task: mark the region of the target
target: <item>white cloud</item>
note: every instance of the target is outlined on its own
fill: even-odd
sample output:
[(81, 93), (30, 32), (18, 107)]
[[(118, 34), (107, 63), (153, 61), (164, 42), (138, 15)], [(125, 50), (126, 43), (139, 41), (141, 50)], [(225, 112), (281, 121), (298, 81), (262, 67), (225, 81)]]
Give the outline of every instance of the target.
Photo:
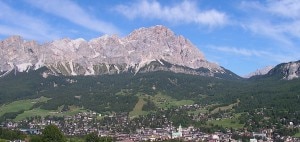
[(145, 18), (164, 20), (169, 22), (184, 23), (195, 23), (200, 25), (213, 26), (221, 26), (227, 23), (228, 22), (228, 18), (226, 14), (222, 12), (218, 11), (214, 9), (206, 10), (202, 10), (202, 11), (197, 8), (196, 3), (189, 1), (184, 1), (180, 3), (176, 4), (172, 6), (165, 6), (161, 5), (158, 1), (141, 0), (136, 2), (138, 3), (134, 3), (129, 5), (120, 5), (116, 7), (115, 6), (115, 10), (122, 14), (131, 19), (140, 18), (138, 17)]
[(38, 33), (31, 33), (27, 31), (29, 30), (13, 27), (4, 25), (0, 25), (0, 35), (10, 36), (15, 35), (19, 35), (27, 39), (40, 41), (44, 41), (48, 39), (52, 39), (54, 37), (46, 37), (42, 36)]
[(77, 4), (72, 1), (68, 0), (37, 0), (39, 1), (33, 0), (26, 0), (26, 2), (46, 12), (63, 18), (71, 22), (86, 28), (103, 33), (112, 34), (117, 34), (120, 32), (119, 31), (113, 24), (105, 22), (93, 16), (92, 15), (92, 14), (87, 12)]
[(59, 37), (53, 31), (53, 30), (48, 24), (43, 21), (31, 16), (27, 15), (26, 14), (22, 12), (12, 8), (6, 4), (0, 1), (0, 7), (1, 11), (0, 18), (1, 19), (0, 32), (1, 35), (9, 36), (13, 35), (18, 34), (25, 37), (26, 38), (41, 40), (42, 41), (51, 39)]
[(285, 34), (287, 31), (286, 27), (282, 25), (275, 25), (265, 21), (261, 20), (254, 20), (250, 22), (249, 23), (246, 27), (248, 29), (249, 29), (256, 34), (258, 34), (266, 36), (274, 39), (280, 42), (286, 44), (284, 45), (292, 46), (293, 44), (293, 43)]
[(300, 20), (300, 0), (281, 0), (275, 1), (269, 0), (264, 3), (262, 2), (245, 1), (241, 3), (241, 8), (249, 12), (246, 20), (242, 21), (242, 25), (253, 32), (276, 40), (279, 42), (283, 43), (288, 47), (295, 47), (294, 39), (300, 39), (300, 26), (299, 28)]
[(279, 0), (277, 1), (268, 1), (268, 3), (266, 7), (267, 8), (266, 10), (278, 15), (281, 16), (289, 18), (300, 18), (300, 14), (299, 16), (300, 10), (300, 1), (298, 0)]
[(242, 48), (229, 47), (225, 46), (215, 46), (211, 45), (207, 47), (209, 48), (220, 51), (234, 54), (238, 55), (247, 56), (257, 56), (262, 57), (260, 56), (270, 55), (271, 53), (265, 51), (253, 50), (255, 49), (251, 50)]
[(225, 46), (221, 46), (209, 45), (206, 47), (213, 50), (221, 51), (221, 52), (239, 56), (243, 56), (257, 59), (261, 59), (261, 61), (266, 61), (266, 60), (278, 63), (286, 62), (294, 60), (298, 60), (299, 55), (298, 54), (298, 50), (292, 51), (282, 51), (282, 50), (277, 52), (273, 51), (266, 51), (254, 49), (250, 49), (231, 47)]

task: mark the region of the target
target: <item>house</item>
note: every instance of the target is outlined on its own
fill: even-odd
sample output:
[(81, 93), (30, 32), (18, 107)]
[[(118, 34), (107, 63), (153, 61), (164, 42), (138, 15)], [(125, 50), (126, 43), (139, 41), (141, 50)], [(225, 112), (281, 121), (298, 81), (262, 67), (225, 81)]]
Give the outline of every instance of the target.
[(215, 135), (212, 135), (209, 141), (210, 142), (220, 142), (220, 137), (218, 135), (214, 134)]
[(256, 138), (258, 137), (259, 138), (266, 138), (268, 136), (264, 133), (257, 133), (253, 132), (252, 136)]
[(35, 135), (41, 134), (41, 131), (38, 129), (20, 129), (20, 131), (26, 134)]

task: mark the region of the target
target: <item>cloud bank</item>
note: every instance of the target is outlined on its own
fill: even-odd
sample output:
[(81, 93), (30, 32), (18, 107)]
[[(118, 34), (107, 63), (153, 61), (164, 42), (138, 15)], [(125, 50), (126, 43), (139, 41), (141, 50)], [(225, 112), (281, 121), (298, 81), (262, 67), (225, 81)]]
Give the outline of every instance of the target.
[(228, 21), (228, 18), (226, 14), (222, 12), (215, 10), (216, 9), (202, 10), (198, 9), (197, 5), (195, 2), (187, 1), (183, 1), (180, 3), (175, 4), (170, 6), (165, 6), (155, 0), (151, 1), (147, 0), (140, 0), (142, 1), (137, 1), (137, 3), (133, 3), (126, 5), (119, 5), (115, 7), (115, 10), (130, 19), (142, 18), (147, 19), (153, 19), (166, 21), (172, 23), (191, 23), (208, 26), (212, 27), (217, 26), (221, 26), (225, 25)]
[(0, 7), (1, 11), (0, 16), (1, 21), (0, 26), (0, 34), (3, 35), (9, 36), (14, 35), (21, 35), (27, 38), (39, 40), (45, 41), (43, 40), (48, 40), (59, 37), (54, 31), (53, 33), (54, 30), (50, 25), (36, 17), (29, 15), (28, 15), (23, 12), (13, 8), (1, 1), (0, 2)]
[(296, 0), (286, 0), (270, 1), (272, 0), (264, 2), (266, 3), (254, 1), (245, 1), (241, 3), (241, 8), (249, 12), (248, 19), (242, 22), (246, 29), (248, 29), (254, 33), (274, 39), (284, 44), (288, 47), (295, 47), (294, 38), (300, 39), (300, 1)]
[(91, 30), (94, 30), (102, 33), (109, 34), (118, 34), (119, 32), (118, 28), (116, 27), (112, 24), (93, 17), (93, 14), (87, 12), (76, 3), (70, 0), (26, 0), (29, 4), (41, 10), (54, 15), (65, 19), (73, 23)]

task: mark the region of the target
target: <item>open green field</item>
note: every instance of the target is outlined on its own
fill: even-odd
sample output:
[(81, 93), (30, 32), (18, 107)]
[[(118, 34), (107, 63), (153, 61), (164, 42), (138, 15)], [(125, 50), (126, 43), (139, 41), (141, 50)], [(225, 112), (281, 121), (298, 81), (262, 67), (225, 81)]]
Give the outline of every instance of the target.
[(209, 111), (207, 107), (202, 107), (204, 108), (200, 108), (194, 111), (190, 111), (187, 113), (192, 114), (192, 113), (195, 114), (204, 113), (208, 113)]
[(9, 140), (0, 139), (0, 142), (9, 142)]
[(31, 108), (35, 103), (44, 102), (45, 102), (51, 98), (41, 97), (40, 98), (34, 99), (23, 100), (15, 101), (11, 103), (3, 105), (0, 108), (0, 116), (1, 116), (6, 113), (11, 112), (17, 112), (22, 110), (26, 110), (24, 111), (31, 109)]
[(217, 113), (220, 109), (222, 111), (227, 110), (231, 110), (234, 106), (239, 104), (240, 100), (238, 99), (237, 98), (237, 102), (229, 105), (227, 106), (218, 107), (211, 111), (211, 114)]
[(244, 124), (240, 124), (237, 118), (242, 114), (235, 114), (235, 115), (232, 119), (228, 118), (225, 119), (215, 120), (208, 121), (208, 123), (216, 125), (222, 126), (226, 128), (240, 129), (243, 128)]
[[(46, 110), (38, 108), (33, 108), (32, 110), (33, 105), (40, 102), (45, 102), (51, 99), (50, 98), (42, 97), (39, 98), (15, 101), (11, 103), (3, 105), (0, 108), (0, 116), (4, 115), (5, 113), (14, 112), (18, 112), (24, 110), (24, 112), (18, 115), (14, 120), (18, 121), (34, 116), (39, 116), (44, 117), (49, 115), (52, 116), (61, 116), (74, 115), (80, 112), (84, 112), (88, 110), (74, 106), (71, 106), (69, 111), (61, 112), (62, 107), (60, 107), (56, 110)], [(154, 103), (158, 108), (169, 108), (173, 106), (177, 106), (188, 105), (194, 104), (194, 101), (190, 100), (181, 100), (179, 101), (169, 96), (159, 93), (159, 94), (152, 96), (147, 95), (143, 94), (138, 94), (136, 95), (140, 98), (134, 108), (129, 114), (131, 117), (135, 117), (141, 115), (145, 115), (150, 112), (144, 111), (142, 111), (142, 106), (146, 103), (144, 99), (148, 99)], [(118, 95), (122, 95), (123, 92), (122, 92)]]
[(194, 101), (190, 100), (181, 100), (179, 101), (169, 96), (161, 94), (161, 93), (158, 94), (154, 96), (151, 96), (150, 99), (152, 101), (156, 104), (157, 107), (162, 108), (169, 108), (173, 106), (175, 106), (190, 105), (194, 104)]
[(299, 132), (295, 134), (294, 137), (299, 137), (300, 139), (300, 132)]
[(3, 105), (0, 108), (0, 116), (4, 115), (6, 113), (14, 112), (18, 112), (24, 110), (24, 112), (18, 115), (14, 120), (18, 121), (30, 117), (35, 116), (39, 116), (44, 117), (49, 115), (52, 116), (61, 116), (74, 115), (80, 112), (84, 112), (88, 110), (74, 106), (69, 106), (70, 110), (63, 112), (61, 112), (62, 107), (61, 107), (56, 110), (46, 110), (38, 108), (33, 108), (32, 110), (33, 105), (40, 102), (45, 102), (51, 99), (50, 98), (42, 97), (41, 97), (36, 99), (31, 99), (15, 101), (11, 103)]
[(56, 110), (46, 110), (38, 108), (33, 109), (25, 111), (21, 114), (20, 114), (14, 119), (17, 121), (22, 120), (28, 117), (37, 116), (45, 117), (49, 115), (52, 116), (66, 116), (78, 114), (79, 112), (83, 112), (87, 111), (87, 110), (77, 107), (71, 107), (69, 111), (62, 112), (61, 113), (59, 109), (55, 111)]
[(222, 126), (226, 128), (230, 128), (237, 129), (243, 128), (244, 125), (243, 124), (239, 124), (238, 121), (232, 120), (234, 119), (223, 119), (219, 120), (214, 120), (207, 122), (215, 125), (217, 125)]
[(208, 105), (201, 107), (198, 109), (194, 111), (189, 111), (189, 114), (193, 113), (194, 114), (205, 113), (209, 113), (210, 112), (210, 108), (218, 104), (210, 104), (212, 105)]
[(177, 106), (188, 105), (194, 104), (194, 101), (190, 100), (181, 100), (179, 101), (169, 96), (168, 96), (160, 93), (153, 96), (142, 94), (137, 94), (137, 95), (139, 99), (133, 110), (129, 113), (130, 117), (133, 117), (141, 115), (145, 115), (149, 112), (145, 111), (142, 111), (142, 108), (145, 103), (146, 103), (144, 99), (147, 99), (153, 102), (156, 106), (156, 107), (161, 108), (169, 108), (173, 106)]
[(67, 138), (67, 142), (85, 142), (84, 138), (74, 137), (70, 137), (72, 138)]
[(139, 96), (139, 99), (137, 103), (134, 108), (129, 114), (130, 117), (136, 117), (134, 116), (144, 115), (148, 113), (146, 111), (142, 111), (142, 108), (143, 106), (146, 102), (144, 100), (145, 97), (141, 96)]

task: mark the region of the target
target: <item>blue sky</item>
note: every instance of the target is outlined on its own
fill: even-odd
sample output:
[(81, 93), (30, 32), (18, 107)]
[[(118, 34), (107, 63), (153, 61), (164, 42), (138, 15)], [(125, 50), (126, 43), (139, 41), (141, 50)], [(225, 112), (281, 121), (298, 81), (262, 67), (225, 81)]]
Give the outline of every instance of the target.
[(244, 75), (263, 67), (284, 62), (299, 60), (300, 54), (300, 0), (294, 0), (205, 0), (130, 0), (126, 1), (120, 0), (54, 0), (0, 0), (0, 39), (4, 39), (12, 35), (20, 35), (29, 40), (36, 40), (42, 43), (66, 37), (73, 38), (83, 38), (87, 40), (101, 36), (105, 34), (116, 34), (123, 37), (135, 29), (142, 27), (148, 27), (156, 25), (165, 25), (179, 35), (183, 35), (187, 38), (205, 54), (207, 60), (214, 62), (240, 75)]

